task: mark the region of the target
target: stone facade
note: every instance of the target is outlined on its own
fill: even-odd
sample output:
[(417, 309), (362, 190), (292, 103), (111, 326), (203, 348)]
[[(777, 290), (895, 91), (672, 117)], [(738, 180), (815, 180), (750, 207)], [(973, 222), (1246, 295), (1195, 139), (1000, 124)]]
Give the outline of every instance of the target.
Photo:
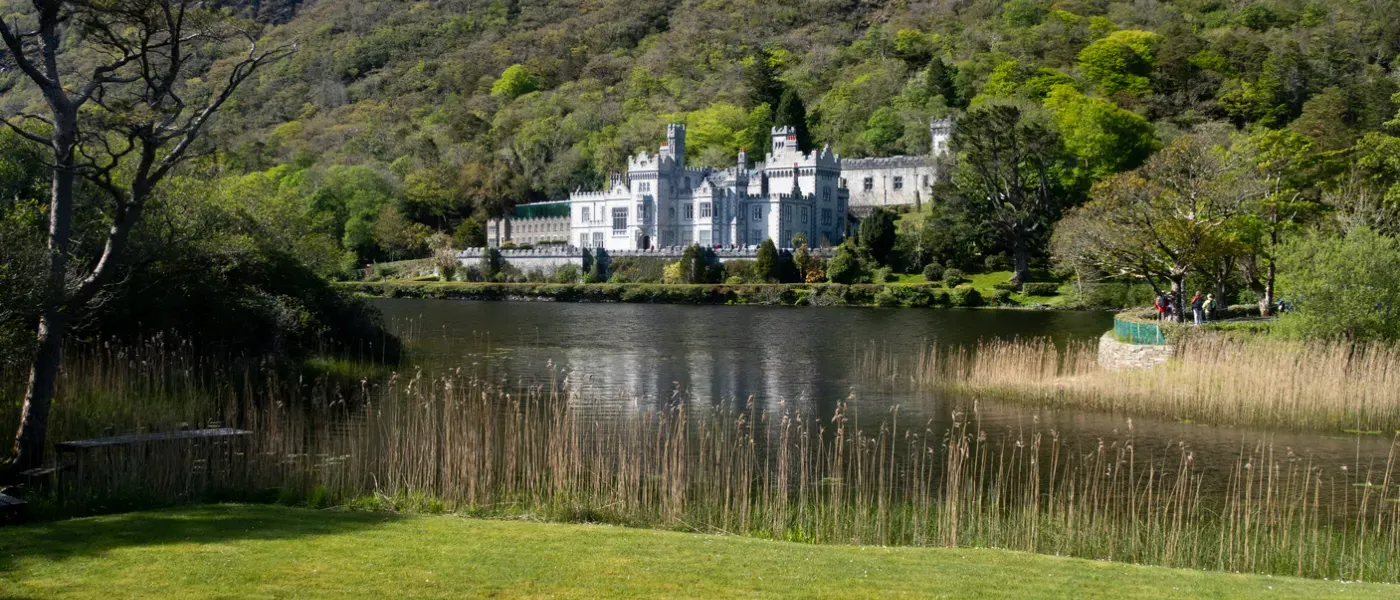
[(877, 207), (916, 205), (929, 200), (933, 186), (940, 174), (940, 167), (948, 153), (953, 124), (952, 119), (932, 119), (930, 123), (931, 153), (927, 156), (899, 156), (883, 158), (845, 159), (842, 165), (842, 186), (849, 191), (849, 205), (853, 214), (863, 216)]
[(1098, 362), (1101, 367), (1110, 370), (1141, 369), (1151, 368), (1166, 363), (1173, 355), (1174, 347), (1170, 345), (1153, 345), (1131, 344), (1118, 341), (1111, 332), (1107, 332), (1100, 338), (1098, 350)]
[(667, 139), (654, 156), (646, 153), (629, 157), (627, 173), (612, 176), (608, 189), (600, 191), (577, 191), (571, 195), (571, 244), (614, 251), (681, 247), (693, 244), (719, 248), (755, 246), (770, 238), (780, 247), (791, 247), (794, 236), (802, 232), (813, 246), (840, 243), (845, 237), (847, 193), (838, 185), (842, 159), (828, 148), (807, 153), (798, 150), (795, 131), (785, 127), (771, 129), (771, 146), (763, 161), (749, 168), (747, 153), (741, 150), (732, 169), (697, 168), (686, 166), (684, 124), (672, 124), (667, 127)]
[(488, 246), (554, 243), (612, 251), (646, 250), (699, 244), (711, 248), (753, 247), (770, 238), (779, 248), (791, 248), (796, 234), (803, 234), (812, 247), (835, 245), (844, 240), (850, 215), (861, 216), (878, 206), (913, 205), (928, 199), (938, 173), (939, 158), (946, 154), (953, 121), (937, 119), (930, 121), (931, 155), (845, 160), (827, 148), (806, 153), (798, 149), (796, 131), (789, 127), (771, 128), (770, 145), (762, 159), (750, 167), (747, 153), (741, 149), (732, 168), (689, 167), (686, 163), (686, 125), (668, 124), (665, 140), (654, 155), (645, 152), (629, 157), (626, 173), (612, 175), (606, 189), (593, 191), (576, 190), (568, 200), (516, 206), (514, 216), (488, 221)]

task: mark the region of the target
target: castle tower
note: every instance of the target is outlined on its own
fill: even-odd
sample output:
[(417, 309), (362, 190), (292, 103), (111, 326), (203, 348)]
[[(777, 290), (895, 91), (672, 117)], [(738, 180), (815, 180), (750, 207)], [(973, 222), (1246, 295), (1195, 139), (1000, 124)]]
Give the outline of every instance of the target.
[(774, 127), (771, 130), (771, 136), (772, 142), (771, 153), (776, 156), (783, 150), (790, 150), (794, 152), (798, 152), (797, 134), (795, 128), (788, 126)]
[(952, 117), (947, 117), (942, 119), (930, 118), (931, 150), (931, 156), (937, 157), (946, 155), (950, 150), (950, 143), (954, 125), (954, 121)]
[(660, 156), (672, 158), (678, 167), (684, 167), (685, 161), (685, 125), (677, 123), (667, 124), (666, 141), (665, 145), (660, 149)]

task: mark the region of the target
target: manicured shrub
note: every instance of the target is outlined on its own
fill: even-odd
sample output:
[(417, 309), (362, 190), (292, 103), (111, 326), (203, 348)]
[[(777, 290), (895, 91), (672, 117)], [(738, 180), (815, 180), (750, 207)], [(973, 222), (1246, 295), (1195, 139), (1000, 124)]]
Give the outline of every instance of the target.
[(963, 307), (975, 307), (983, 305), (983, 298), (978, 290), (969, 285), (958, 285), (949, 293), (949, 301), (952, 306)]
[(949, 268), (944, 271), (942, 279), (945, 285), (949, 287), (954, 287), (967, 280), (966, 274), (962, 270), (955, 268)]
[(1022, 292), (1028, 296), (1053, 296), (1058, 294), (1059, 284), (1051, 282), (1035, 282), (1033, 283), (1026, 283), (1022, 285)]
[(995, 305), (1008, 305), (1012, 304), (1011, 297), (1011, 291), (1004, 289), (996, 289), (991, 292), (987, 298), (988, 304)]
[(1008, 280), (995, 283), (993, 287), (998, 290), (1004, 290), (1010, 292), (1015, 291), (1020, 288), (1016, 282)]
[(942, 266), (935, 263), (930, 263), (924, 267), (922, 273), (925, 279), (930, 282), (934, 282), (941, 281), (943, 276), (944, 270)]

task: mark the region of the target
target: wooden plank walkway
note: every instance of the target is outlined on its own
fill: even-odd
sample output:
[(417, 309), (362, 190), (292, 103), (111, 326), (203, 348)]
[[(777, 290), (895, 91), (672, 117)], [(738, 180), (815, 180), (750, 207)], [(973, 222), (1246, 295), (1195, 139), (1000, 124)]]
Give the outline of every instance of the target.
[(54, 446), (58, 451), (75, 451), (152, 442), (232, 439), (252, 435), (252, 431), (229, 428), (214, 428), (152, 433), (132, 434), (83, 440), (60, 442)]

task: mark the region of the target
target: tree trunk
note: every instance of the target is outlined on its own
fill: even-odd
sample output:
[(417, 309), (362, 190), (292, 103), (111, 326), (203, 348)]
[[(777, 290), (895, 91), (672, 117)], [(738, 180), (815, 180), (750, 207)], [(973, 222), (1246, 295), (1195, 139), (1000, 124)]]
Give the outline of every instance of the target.
[(1173, 304), (1173, 309), (1172, 319), (1176, 322), (1184, 322), (1184, 311), (1190, 308), (1183, 305), (1186, 298), (1185, 285), (1185, 274), (1177, 275), (1174, 274), (1170, 279), (1171, 285), (1171, 293)]
[(56, 160), (52, 171), (51, 202), (49, 213), (50, 226), (47, 247), (48, 269), (44, 284), (42, 313), (36, 332), (36, 347), (13, 451), (13, 460), (6, 470), (4, 479), (11, 480), (15, 474), (42, 465), (48, 420), (61, 361), (63, 338), (67, 331), (69, 303), (66, 281), (71, 240), (72, 199), (75, 175), (74, 154), (76, 143), (76, 114), (57, 114), (53, 145)]
[(1263, 290), (1259, 300), (1259, 309), (1262, 317), (1269, 317), (1273, 315), (1274, 309), (1274, 302), (1276, 270), (1273, 260), (1270, 260), (1264, 278)]
[(14, 457), (9, 469), (13, 475), (42, 465), (49, 415), (55, 392), (62, 354), (62, 345), (67, 326), (66, 317), (57, 309), (42, 316), (37, 331), (38, 348), (31, 370), (14, 447)]
[(1014, 260), (1014, 272), (1011, 281), (1018, 285), (1026, 283), (1030, 281), (1029, 267), (1029, 251), (1024, 242), (1018, 239), (1015, 243), (1013, 248)]

